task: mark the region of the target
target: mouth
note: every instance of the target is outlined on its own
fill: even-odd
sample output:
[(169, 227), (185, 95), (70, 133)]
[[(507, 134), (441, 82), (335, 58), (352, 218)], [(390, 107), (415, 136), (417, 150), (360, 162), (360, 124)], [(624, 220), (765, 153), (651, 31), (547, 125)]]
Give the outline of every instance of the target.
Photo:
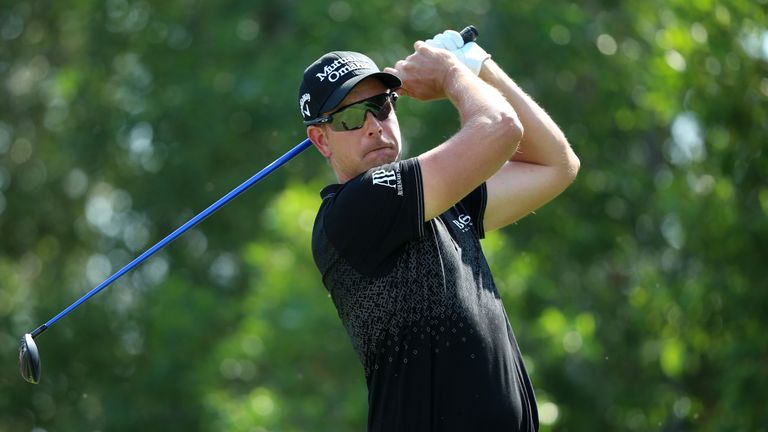
[(381, 152), (390, 151), (398, 152), (397, 151), (397, 147), (395, 144), (391, 143), (382, 143), (378, 145), (377, 145), (367, 152), (367, 154), (377, 154)]
[(382, 151), (393, 150), (393, 151), (395, 150), (394, 147), (388, 146), (383, 146), (381, 147), (377, 147), (368, 152), (370, 153), (374, 153)]

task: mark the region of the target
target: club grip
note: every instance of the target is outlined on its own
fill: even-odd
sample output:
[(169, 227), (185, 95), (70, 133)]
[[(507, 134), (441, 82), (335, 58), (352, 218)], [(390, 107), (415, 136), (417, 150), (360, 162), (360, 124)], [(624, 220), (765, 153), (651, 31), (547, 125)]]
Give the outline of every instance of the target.
[(478, 31), (475, 26), (469, 25), (463, 29), (460, 33), (464, 42), (467, 43), (475, 41), (479, 35)]

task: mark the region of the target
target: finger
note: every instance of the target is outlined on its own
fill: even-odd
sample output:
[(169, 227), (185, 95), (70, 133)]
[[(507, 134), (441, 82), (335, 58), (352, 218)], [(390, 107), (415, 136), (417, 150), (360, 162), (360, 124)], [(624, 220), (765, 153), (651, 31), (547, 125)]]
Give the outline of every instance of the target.
[[(383, 72), (392, 74), (400, 78), (403, 86), (405, 85), (405, 75), (406, 75), (398, 65), (402, 65), (404, 62), (404, 60), (401, 60), (396, 63), (395, 67), (384, 67)], [(401, 87), (394, 89), (397, 94), (401, 96), (410, 96), (408, 92), (405, 88), (401, 86)]]
[(445, 43), (446, 47), (450, 47), (449, 50), (453, 50), (461, 48), (464, 44), (463, 38), (460, 33), (454, 30), (446, 30), (442, 35), (447, 39)]
[(397, 61), (393, 67), (391, 68), (397, 72), (395, 74), (399, 76), (398, 74), (402, 74), (405, 67), (407, 63), (407, 59), (402, 59), (398, 61)]
[(439, 47), (450, 51), (456, 48), (455, 43), (452, 41), (450, 37), (444, 34), (440, 34), (435, 37), (436, 42), (439, 44)]
[(406, 96), (408, 97), (412, 97), (406, 89), (405, 87), (400, 87), (394, 90), (396, 94), (400, 97)]
[(418, 41), (414, 46), (416, 51), (411, 55), (415, 57), (418, 56), (422, 57), (426, 55), (428, 56), (433, 53), (438, 49), (443, 49), (441, 48), (436, 48), (429, 45), (422, 41)]
[(391, 74), (399, 77), (400, 72), (399, 71), (398, 69), (391, 67), (385, 67), (383, 71), (383, 72)]

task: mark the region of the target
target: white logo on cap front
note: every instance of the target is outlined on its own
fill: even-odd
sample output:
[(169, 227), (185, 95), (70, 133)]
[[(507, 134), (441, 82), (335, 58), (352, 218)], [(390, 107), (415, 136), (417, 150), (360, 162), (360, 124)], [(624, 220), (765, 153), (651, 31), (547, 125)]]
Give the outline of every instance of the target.
[(324, 67), (323, 72), (316, 74), (321, 82), (326, 78), (331, 82), (335, 82), (341, 77), (354, 70), (366, 68), (374, 68), (369, 62), (353, 57), (343, 57), (336, 60), (331, 64)]
[(300, 100), (300, 109), (303, 114), (308, 117), (310, 116), (309, 103), (311, 97), (309, 93), (304, 93), (306, 94), (303, 94)]

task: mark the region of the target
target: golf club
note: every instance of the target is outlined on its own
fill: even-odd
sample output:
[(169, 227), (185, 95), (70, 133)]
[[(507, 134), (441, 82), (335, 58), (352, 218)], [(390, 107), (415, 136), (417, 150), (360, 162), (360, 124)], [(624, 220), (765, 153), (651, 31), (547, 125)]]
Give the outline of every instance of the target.
[(22, 377), (27, 381), (34, 384), (38, 383), (41, 375), (41, 365), (39, 353), (34, 339), (62, 318), (126, 273), (134, 268), (158, 251), (170, 243), (182, 234), (206, 218), (246, 190), (310, 146), (312, 141), (306, 139), (282, 156), (267, 166), (194, 217), (143, 253), (121, 269), (48, 321), (31, 332), (26, 334), (21, 338), (19, 350), (19, 364)]
[[(233, 199), (310, 146), (312, 141), (306, 139), (282, 156), (277, 159), (184, 224), (129, 263), (44, 324), (29, 333), (24, 334), (20, 341), (19, 352), (19, 366), (22, 377), (27, 381), (34, 384), (39, 383), (41, 372), (41, 362), (38, 349), (34, 339), (62, 318), (125, 274), (143, 262), (158, 251), (166, 246), (182, 234), (205, 219)], [(478, 33), (477, 29), (470, 25), (463, 29), (460, 33), (465, 43), (476, 40)]]

